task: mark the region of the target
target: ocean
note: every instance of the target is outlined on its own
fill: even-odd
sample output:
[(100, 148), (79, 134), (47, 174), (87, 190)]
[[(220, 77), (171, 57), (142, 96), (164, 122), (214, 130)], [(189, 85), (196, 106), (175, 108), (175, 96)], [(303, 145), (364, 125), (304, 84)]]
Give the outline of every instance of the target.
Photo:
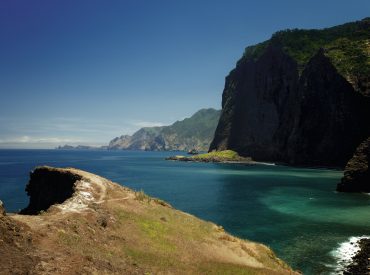
[(58, 167), (74, 167), (94, 173), (136, 190), (142, 190), (152, 196), (165, 200), (178, 209), (223, 226), (228, 232), (241, 238), (263, 243), (272, 248), (278, 256), (296, 269), (308, 274), (340, 274), (341, 262), (353, 249), (353, 240), (361, 236), (370, 235), (370, 195), (341, 193), (334, 191), (342, 175), (342, 171), (323, 169), (308, 169), (269, 165), (252, 165), (198, 163), (165, 161), (166, 157), (180, 152), (166, 152), (70, 150), (0, 150), (0, 198), (4, 203), (8, 212), (15, 212), (27, 205), (28, 199), (24, 190), (31, 170), (37, 165), (48, 165)]

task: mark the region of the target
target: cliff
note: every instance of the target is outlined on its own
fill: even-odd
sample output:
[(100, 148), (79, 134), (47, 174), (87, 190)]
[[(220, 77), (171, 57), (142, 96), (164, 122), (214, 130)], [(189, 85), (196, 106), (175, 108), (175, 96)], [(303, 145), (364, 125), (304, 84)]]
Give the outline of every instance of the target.
[(207, 151), (213, 137), (220, 115), (220, 111), (212, 109), (201, 109), (189, 118), (176, 122), (170, 126), (156, 127), (146, 127), (142, 128), (133, 134), (132, 136), (126, 135), (113, 139), (109, 144), (108, 149), (139, 150), (159, 151), (164, 150), (187, 150), (196, 149), (200, 151)]
[(344, 175), (341, 181), (337, 187), (337, 191), (348, 192), (363, 192), (370, 193), (370, 173), (369, 169), (370, 153), (370, 137), (363, 142), (359, 145), (354, 154), (347, 164), (344, 171)]
[[(270, 249), (263, 245), (239, 239), (228, 234), (219, 226), (174, 209), (165, 202), (148, 196), (142, 192), (135, 192), (94, 174), (71, 168), (38, 167), (32, 172), (30, 181), (27, 186), (27, 191), (30, 198), (30, 205), (21, 214), (3, 215), (0, 210), (0, 230), (2, 241), (0, 252), (1, 271), (7, 274), (170, 274), (297, 274), (276, 257)], [(61, 198), (59, 191), (66, 195)]]
[(209, 151), (233, 150), (244, 156), (248, 156), (258, 161), (280, 162), (295, 165), (344, 167), (361, 141), (370, 135), (370, 18), (322, 30), (290, 30), (278, 32), (269, 40), (246, 49), (244, 55), (226, 78), (222, 99), (222, 113)]

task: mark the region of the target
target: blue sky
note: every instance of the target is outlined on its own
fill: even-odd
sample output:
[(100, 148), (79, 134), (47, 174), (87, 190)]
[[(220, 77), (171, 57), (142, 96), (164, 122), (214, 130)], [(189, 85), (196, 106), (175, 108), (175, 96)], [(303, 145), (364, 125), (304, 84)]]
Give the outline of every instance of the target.
[(108, 1), (82, 0), (28, 1), (6, 0), (0, 2), (0, 148), (51, 148), (61, 144), (82, 144), (101, 145), (118, 135), (132, 133), (143, 126), (166, 125), (189, 116), (199, 109), (207, 107), (220, 108), (224, 79), (240, 57), (245, 47), (268, 39), (274, 31), (289, 28), (321, 28), (361, 19), (370, 15), (370, 0), (345, 1), (321, 0), (300, 1), (280, 0), (241, 1), (237, 0), (220, 1), (168, 0), (149, 1), (135, 0)]

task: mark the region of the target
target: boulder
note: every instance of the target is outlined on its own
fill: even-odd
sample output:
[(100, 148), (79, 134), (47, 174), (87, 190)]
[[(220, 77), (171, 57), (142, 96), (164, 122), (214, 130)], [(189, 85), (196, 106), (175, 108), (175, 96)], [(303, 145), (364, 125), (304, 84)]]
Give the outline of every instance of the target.
[(369, 166), (370, 144), (370, 136), (358, 146), (352, 158), (348, 162), (346, 166), (344, 171), (344, 175), (340, 182), (337, 186), (337, 191), (344, 192), (363, 192), (370, 193), (370, 175)]

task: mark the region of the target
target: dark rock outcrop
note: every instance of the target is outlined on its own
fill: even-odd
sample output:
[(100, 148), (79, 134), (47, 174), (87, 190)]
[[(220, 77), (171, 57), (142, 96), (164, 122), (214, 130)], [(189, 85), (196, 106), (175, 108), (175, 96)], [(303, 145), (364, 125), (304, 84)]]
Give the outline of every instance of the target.
[(349, 192), (365, 192), (370, 193), (370, 172), (369, 168), (370, 152), (370, 137), (363, 142), (358, 146), (354, 155), (349, 161), (346, 166), (344, 172), (344, 176), (339, 184), (338, 183), (337, 189), (338, 191)]
[[(226, 78), (222, 99), (222, 113), (209, 151), (233, 150), (244, 156), (248, 156), (258, 161), (282, 162), (293, 165), (312, 166), (344, 167), (356, 148), (370, 133), (370, 103), (366, 84), (361, 89), (349, 81), (350, 77), (342, 73), (347, 66), (334, 55), (336, 48), (328, 50), (316, 46), (326, 39), (325, 46), (335, 42), (340, 46), (340, 32), (344, 33), (347, 40), (351, 38), (351, 34), (346, 24), (336, 29), (306, 31), (296, 30), (279, 33), (270, 40), (249, 48), (246, 53)], [(364, 32), (369, 32), (369, 24), (355, 23), (349, 27), (353, 30), (357, 27)], [(360, 33), (355, 44), (347, 47), (358, 47), (361, 51), (366, 43)], [(311, 36), (313, 45), (310, 49), (306, 44), (302, 44), (302, 49), (296, 45), (302, 39), (303, 43)], [(357, 74), (366, 76), (367, 67)], [(345, 54), (348, 50), (346, 45), (340, 48)], [(362, 64), (362, 58), (357, 64)]]
[(362, 239), (358, 241), (359, 247), (360, 247), (360, 251), (352, 258), (353, 262), (353, 263), (349, 265), (343, 273), (345, 275), (369, 274), (370, 266), (370, 239), (366, 238), (362, 238)]
[(291, 114), (291, 118), (294, 122), (292, 130), (287, 141), (285, 161), (291, 164), (304, 165), (343, 167), (350, 158), (358, 144), (362, 141), (369, 131), (369, 119), (366, 113), (366, 106), (362, 95), (355, 91), (351, 85), (345, 78), (340, 75), (332, 64), (328, 57), (325, 56), (323, 50), (320, 50), (309, 62), (303, 72), (299, 82), (298, 91), (297, 109)]
[(298, 85), (298, 77), (297, 64), (293, 59), (283, 52), (281, 46), (277, 45), (271, 45), (261, 57), (256, 62), (252, 60), (247, 60), (239, 63), (226, 79), (225, 88), (222, 100), (222, 114), (210, 150), (216, 149), (220, 151), (228, 149), (236, 151), (241, 155), (250, 156), (254, 159), (274, 161), (283, 159), (281, 153), (288, 133), (288, 129), (284, 129), (280, 126), (289, 121), (290, 110), (286, 108), (287, 104), (295, 101), (291, 98), (296, 96), (295, 92)]
[(39, 167), (30, 173), (30, 180), (26, 187), (27, 194), (30, 198), (29, 205), (25, 209), (21, 210), (20, 214), (32, 215), (37, 214), (41, 211), (45, 211), (54, 204), (62, 203), (73, 195), (75, 182), (81, 179), (78, 175), (65, 171), (66, 172), (47, 167)]

